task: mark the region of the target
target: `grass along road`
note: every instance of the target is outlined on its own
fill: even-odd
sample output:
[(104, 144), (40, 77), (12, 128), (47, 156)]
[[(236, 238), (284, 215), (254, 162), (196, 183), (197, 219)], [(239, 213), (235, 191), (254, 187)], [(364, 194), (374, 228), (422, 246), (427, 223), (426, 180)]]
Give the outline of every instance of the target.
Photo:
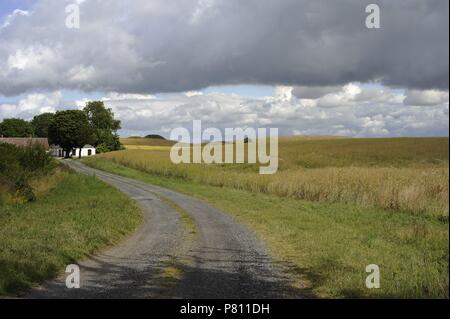
[(101, 249), (117, 243), (135, 230), (142, 220), (142, 216), (139, 208), (134, 201), (118, 191), (95, 178), (60, 170), (58, 178), (51, 177), (59, 181), (52, 188), (40, 193), (36, 202), (28, 203), (16, 203), (8, 204), (4, 203), (0, 205), (0, 295), (13, 295), (25, 292), (31, 287), (46, 279), (52, 278), (64, 271), (66, 266), (86, 258)]
[[(285, 265), (274, 264), (272, 259), (266, 254), (264, 247), (249, 230), (223, 212), (189, 196), (134, 180), (90, 168), (77, 161), (67, 161), (67, 165), (82, 173), (95, 176), (119, 189), (137, 201), (143, 207), (144, 222), (137, 232), (126, 241), (79, 265), (83, 275), (80, 289), (70, 290), (66, 289), (62, 278), (48, 283), (39, 290), (31, 292), (29, 298), (154, 298), (158, 297), (187, 298), (290, 298), (305, 297), (309, 291), (292, 287), (288, 278), (280, 271)], [(195, 223), (196, 233), (183, 235), (189, 230), (179, 213), (181, 208)]]
[[(448, 263), (449, 243), (448, 219), (430, 214), (417, 214), (373, 207), (365, 208), (357, 205), (338, 203), (312, 202), (281, 197), (225, 187), (216, 187), (178, 178), (168, 178), (163, 176), (150, 174), (97, 157), (84, 160), (88, 165), (105, 171), (158, 185), (200, 198), (228, 212), (255, 231), (259, 237), (267, 243), (273, 255), (280, 260), (291, 263), (290, 274), (295, 277), (297, 282), (303, 285), (307, 282), (317, 295), (329, 297), (379, 297), (410, 298), (429, 297), (448, 298)], [(366, 266), (373, 263), (378, 264), (381, 270), (381, 289), (368, 290), (365, 286)]]

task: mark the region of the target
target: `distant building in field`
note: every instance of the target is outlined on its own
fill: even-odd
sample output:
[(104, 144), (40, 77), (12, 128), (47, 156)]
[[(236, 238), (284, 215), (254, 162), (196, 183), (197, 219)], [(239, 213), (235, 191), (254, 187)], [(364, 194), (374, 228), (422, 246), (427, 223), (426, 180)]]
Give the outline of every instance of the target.
[[(81, 152), (81, 157), (86, 157), (96, 155), (96, 148), (90, 145), (85, 145), (84, 147), (80, 149), (78, 148), (74, 149), (70, 152), (69, 157), (80, 157), (80, 150)], [(66, 151), (65, 151), (58, 145), (52, 145), (50, 149), (50, 152), (52, 156), (57, 157), (66, 157)]]
[(50, 149), (49, 145), (48, 140), (47, 138), (34, 138), (30, 137), (22, 138), (8, 138), (0, 137), (0, 143), (12, 144), (13, 145), (20, 147), (25, 147), (31, 145), (40, 145), (46, 149), (46, 151)]

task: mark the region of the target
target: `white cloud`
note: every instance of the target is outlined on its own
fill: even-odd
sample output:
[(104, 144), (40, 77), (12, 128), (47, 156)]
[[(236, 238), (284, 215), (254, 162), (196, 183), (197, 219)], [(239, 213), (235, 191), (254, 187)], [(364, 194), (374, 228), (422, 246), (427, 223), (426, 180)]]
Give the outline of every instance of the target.
[(408, 90), (406, 93), (406, 97), (404, 101), (405, 105), (426, 106), (430, 106), (437, 105), (449, 102), (449, 92), (440, 91), (436, 90), (426, 90), (422, 91), (416, 90)]
[(123, 94), (116, 92), (112, 92), (102, 99), (105, 101), (114, 100), (112, 101), (125, 100), (144, 100), (155, 99), (155, 95), (135, 94)]
[(21, 71), (33, 71), (41, 69), (44, 69), (46, 64), (56, 59), (56, 54), (51, 48), (40, 45), (34, 47), (31, 46), (24, 49), (18, 49), (13, 53), (9, 55), (7, 61), (8, 73), (18, 70)]
[[(344, 135), (358, 137), (415, 136), (425, 136), (448, 135), (449, 123), (449, 106), (447, 102), (426, 107), (404, 105), (405, 95), (403, 91), (393, 90), (386, 87), (376, 87), (352, 83), (339, 88), (335, 92), (316, 99), (301, 99), (289, 94), (294, 90), (290, 87), (280, 87), (274, 90), (274, 97), (246, 97), (235, 94), (213, 93), (185, 93), (155, 95), (125, 94), (114, 92), (105, 95), (102, 99), (108, 107), (112, 108), (116, 115), (122, 122), (122, 135), (133, 135), (153, 133), (169, 136), (171, 129), (178, 127), (190, 128), (193, 120), (202, 120), (204, 127), (217, 127), (221, 129), (229, 127), (277, 127), (283, 135), (297, 134), (310, 135)], [(30, 94), (16, 103), (0, 103), (0, 119), (8, 117), (21, 117), (29, 119), (34, 115), (46, 112), (76, 107), (81, 110), (89, 100), (85, 99), (69, 102), (65, 101), (61, 93), (58, 91), (50, 94)], [(328, 107), (322, 107), (324, 102), (328, 102)]]
[(22, 10), (18, 9), (15, 9), (12, 14), (8, 15), (2, 25), (0, 25), (0, 29), (8, 27), (13, 21), (15, 19), (18, 17), (24, 16), (25, 17), (29, 16), (29, 11)]
[(197, 4), (192, 13), (190, 21), (191, 24), (197, 24), (202, 18), (204, 16), (213, 8), (217, 1), (218, 0), (198, 0)]
[(291, 101), (291, 100), (293, 96), (293, 87), (285, 86), (280, 86), (276, 87), (274, 95), (276, 96), (274, 97), (282, 101)]
[(91, 66), (76, 65), (69, 70), (68, 75), (70, 81), (74, 83), (78, 83), (89, 82), (93, 80), (95, 76), (95, 67)]
[(449, 123), (448, 118), (448, 102), (427, 108), (403, 105), (404, 93), (384, 87), (369, 87), (359, 84), (351, 83), (340, 88), (334, 93), (333, 107), (321, 107), (325, 97), (329, 100), (329, 94), (317, 99), (299, 99), (289, 94), (294, 90), (290, 87), (280, 87), (276, 89), (273, 97), (250, 98), (232, 94), (211, 93), (207, 94), (172, 94), (155, 97), (122, 99), (116, 94), (109, 94), (105, 101), (123, 122), (123, 133), (129, 135), (155, 133), (168, 135), (171, 129), (182, 126), (190, 129), (193, 120), (202, 120), (205, 127), (217, 127), (223, 129), (227, 127), (279, 127), (281, 134), (330, 135), (343, 135), (359, 137), (416, 136), (447, 135)]
[(338, 92), (326, 94), (326, 95), (317, 99), (317, 107), (329, 108), (345, 106), (349, 105), (355, 101), (356, 101), (358, 97), (362, 94), (363, 90), (361, 89), (360, 84), (354, 83), (349, 83), (341, 88)]
[(17, 117), (23, 118), (29, 120), (35, 115), (36, 115), (48, 112), (54, 112), (60, 107), (63, 97), (61, 92), (57, 91), (52, 93), (46, 94), (31, 94), (21, 99), (15, 104), (0, 104), (0, 119), (6, 118)]
[(336, 86), (309, 86), (311, 87), (305, 86), (297, 86), (299, 87), (294, 87), (293, 92), (294, 95), (299, 98), (304, 99), (317, 99), (326, 95), (332, 93), (339, 91), (340, 87)]
[(199, 91), (189, 91), (184, 94), (188, 97), (192, 97), (196, 96), (203, 95), (203, 93)]

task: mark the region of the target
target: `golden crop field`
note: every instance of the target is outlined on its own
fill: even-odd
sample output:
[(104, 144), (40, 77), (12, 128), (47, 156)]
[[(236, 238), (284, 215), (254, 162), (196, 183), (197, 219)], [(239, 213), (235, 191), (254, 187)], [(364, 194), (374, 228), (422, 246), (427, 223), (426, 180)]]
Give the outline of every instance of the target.
[(273, 175), (258, 175), (259, 165), (253, 164), (173, 164), (169, 158), (171, 141), (142, 139), (122, 140), (128, 150), (99, 155), (120, 164), (156, 175), (179, 178), (208, 185), (227, 187), (246, 190), (257, 193), (273, 194), (281, 197), (319, 201), (350, 203), (365, 207), (377, 207), (408, 211), (412, 213), (423, 213), (448, 218), (449, 177), (448, 162), (448, 138), (403, 138), (381, 139), (319, 138), (280, 137), (279, 152), (279, 171)]

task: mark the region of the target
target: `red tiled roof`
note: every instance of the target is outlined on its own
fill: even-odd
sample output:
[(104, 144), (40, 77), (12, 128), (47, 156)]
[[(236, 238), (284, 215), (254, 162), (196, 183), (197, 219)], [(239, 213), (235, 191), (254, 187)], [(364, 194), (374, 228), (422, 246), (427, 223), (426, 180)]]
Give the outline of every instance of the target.
[(27, 146), (31, 144), (37, 144), (42, 145), (47, 151), (49, 148), (48, 138), (6, 138), (0, 137), (0, 143), (4, 143), (11, 144), (18, 146)]

